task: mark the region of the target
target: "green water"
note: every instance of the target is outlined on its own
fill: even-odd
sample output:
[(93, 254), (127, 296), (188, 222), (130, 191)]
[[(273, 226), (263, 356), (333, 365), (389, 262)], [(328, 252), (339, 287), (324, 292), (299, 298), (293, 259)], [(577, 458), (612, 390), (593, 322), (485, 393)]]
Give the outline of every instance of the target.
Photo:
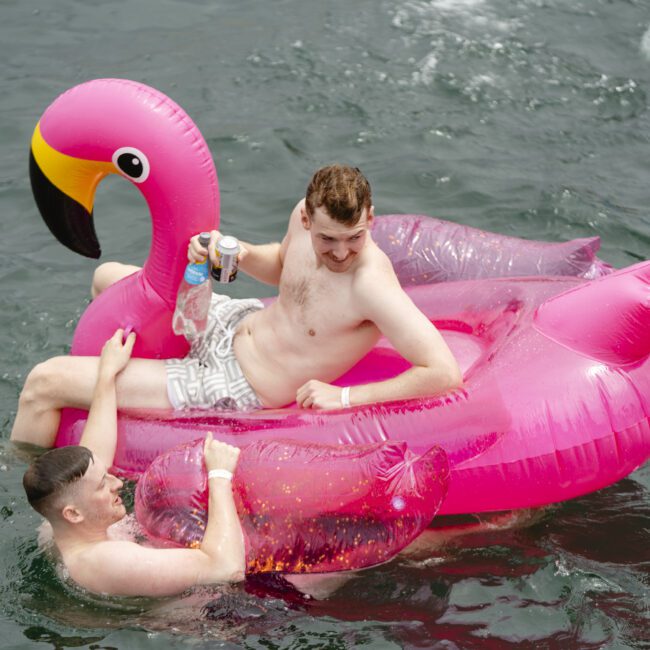
[[(0, 648), (401, 648), (650, 648), (650, 466), (614, 486), (557, 507), (518, 527), (498, 528), (443, 542), (432, 532), (427, 556), (404, 558), (362, 574), (323, 602), (292, 602), (243, 588), (206, 590), (164, 602), (91, 600), (66, 586), (36, 547), (37, 517), (25, 503), (20, 482), (27, 461), (7, 442), (19, 392), (28, 370), (40, 360), (67, 351), (75, 323), (86, 303), (93, 264), (60, 247), (40, 221), (28, 186), (27, 155), (31, 131), (44, 108), (64, 89), (92, 77), (128, 77), (153, 85), (180, 103), (198, 124), (213, 152), (222, 188), (222, 229), (258, 243), (281, 237), (288, 215), (316, 167), (339, 160), (361, 166), (373, 184), (376, 211), (425, 213), (513, 235), (557, 241), (596, 234), (602, 236), (602, 258), (620, 267), (650, 256), (650, 112), (650, 2), (646, 0), (335, 0), (316, 2), (292, 0), (131, 0), (0, 0), (0, 139), (0, 212), (3, 226), (0, 241), (0, 421)], [(149, 228), (145, 204), (135, 188), (115, 177), (101, 184), (96, 203), (96, 224), (105, 257), (141, 264), (148, 250)], [(233, 289), (235, 295), (269, 295), (269, 290), (243, 277)]]

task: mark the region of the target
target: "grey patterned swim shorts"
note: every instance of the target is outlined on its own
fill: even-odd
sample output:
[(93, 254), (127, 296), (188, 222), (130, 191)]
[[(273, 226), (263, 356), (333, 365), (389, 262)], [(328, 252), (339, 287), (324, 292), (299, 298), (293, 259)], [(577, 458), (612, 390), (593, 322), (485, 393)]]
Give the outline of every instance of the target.
[(264, 307), (258, 299), (232, 299), (226, 296), (213, 294), (205, 333), (194, 341), (188, 355), (182, 359), (166, 359), (167, 387), (169, 400), (175, 409), (190, 408), (213, 408), (227, 410), (249, 410), (262, 408), (260, 401), (243, 374), (234, 354), (232, 343), (238, 323), (247, 315)]

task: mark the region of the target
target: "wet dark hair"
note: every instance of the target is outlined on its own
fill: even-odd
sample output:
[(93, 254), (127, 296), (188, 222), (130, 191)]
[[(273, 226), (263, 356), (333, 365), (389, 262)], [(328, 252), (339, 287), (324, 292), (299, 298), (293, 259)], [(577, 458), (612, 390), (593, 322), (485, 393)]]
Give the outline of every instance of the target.
[(84, 476), (93, 458), (93, 454), (88, 448), (81, 446), (67, 446), (48, 451), (32, 462), (23, 477), (23, 485), (30, 505), (38, 512), (48, 518), (52, 513), (52, 505), (56, 498), (61, 492)]
[(336, 164), (319, 169), (314, 175), (311, 180), (306, 193), (305, 205), (308, 216), (312, 219), (316, 208), (324, 208), (328, 215), (334, 220), (349, 226), (355, 225), (360, 219), (364, 209), (369, 211), (372, 205), (370, 184), (358, 168), (345, 165)]

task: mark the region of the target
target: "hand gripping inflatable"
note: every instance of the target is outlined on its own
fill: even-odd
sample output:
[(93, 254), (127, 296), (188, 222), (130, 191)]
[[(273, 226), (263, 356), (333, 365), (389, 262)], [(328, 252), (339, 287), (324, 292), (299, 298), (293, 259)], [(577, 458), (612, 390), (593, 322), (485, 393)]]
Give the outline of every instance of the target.
[[(448, 466), (445, 453), (437, 446), (417, 457), (402, 443), (380, 443), (363, 446), (331, 446), (280, 440), (255, 442), (242, 449), (233, 481), (233, 492), (246, 542), (246, 572), (318, 573), (362, 568), (388, 561), (426, 528), (436, 513), (446, 493)], [(157, 458), (142, 476), (137, 485), (135, 510), (138, 521), (150, 536), (189, 546), (199, 546), (205, 529), (208, 491), (203, 459), (203, 440), (198, 440), (173, 449)]]
[[(593, 257), (598, 241), (590, 240), (546, 246), (468, 229), (466, 245), (448, 230), (452, 225), (410, 215), (377, 220), (374, 233), (396, 264), (402, 283), (420, 285), (407, 288), (412, 299), (442, 332), (464, 371), (465, 389), (448, 396), (362, 406), (328, 413), (283, 409), (246, 413), (122, 413), (116, 467), (139, 474), (156, 455), (183, 441), (196, 439), (212, 429), (217, 437), (242, 446), (259, 439), (290, 438), (325, 443), (363, 444), (399, 439), (417, 454), (438, 443), (447, 453), (451, 470), (449, 493), (439, 512), (458, 513), (531, 507), (571, 498), (611, 483), (637, 468), (649, 456), (649, 367), (647, 357), (622, 367), (602, 357), (590, 358), (564, 340), (558, 319), (544, 325), (542, 315), (550, 306), (540, 309), (540, 323), (534, 324), (535, 310), (549, 299), (574, 288), (557, 303), (576, 333), (607, 329), (602, 344), (613, 351), (629, 337), (633, 321), (637, 339), (647, 339), (648, 323), (637, 317), (641, 298), (637, 284), (646, 284), (642, 265), (589, 283), (577, 277), (490, 279), (515, 267), (521, 275), (566, 273), (590, 277), (606, 274), (609, 269)], [(148, 162), (145, 181), (136, 184), (148, 200), (153, 224), (152, 250), (143, 271), (111, 287), (89, 306), (76, 329), (72, 350), (73, 354), (98, 354), (105, 339), (118, 327), (133, 326), (139, 336), (136, 356), (175, 356), (184, 346), (169, 330), (174, 297), (185, 262), (186, 241), (191, 234), (217, 225), (216, 177), (204, 143), (184, 112), (155, 90), (127, 81), (99, 80), (76, 87), (56, 100), (43, 116), (33, 140), (32, 183), (40, 210), (60, 240), (73, 247), (74, 236), (92, 250), (92, 237), (76, 223), (91, 209), (69, 208), (73, 197), (91, 207), (95, 186), (104, 173), (117, 172), (113, 153), (135, 143)], [(338, 382), (342, 386), (392, 377), (409, 366), (384, 340)], [(57, 445), (78, 441), (86, 414), (68, 412), (62, 419)], [(185, 179), (170, 150), (184, 147), (180, 160), (196, 155), (191, 194), (179, 179)], [(165, 129), (174, 132), (184, 129), (171, 145), (159, 148), (152, 145)], [(118, 121), (108, 120), (104, 105), (119, 103)], [(68, 188), (61, 179), (74, 177), (79, 187)], [(202, 215), (188, 226), (182, 216)], [(430, 279), (463, 280), (426, 285)], [(588, 300), (579, 300), (583, 288), (591, 293)], [(131, 113), (138, 129), (130, 134)], [(613, 293), (625, 296), (613, 303)]]

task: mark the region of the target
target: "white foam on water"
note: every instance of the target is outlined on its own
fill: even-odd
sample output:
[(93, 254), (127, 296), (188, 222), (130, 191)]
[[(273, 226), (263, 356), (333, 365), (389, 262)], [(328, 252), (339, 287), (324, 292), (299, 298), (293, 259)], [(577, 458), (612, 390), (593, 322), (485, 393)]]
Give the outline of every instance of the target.
[(650, 26), (643, 35), (641, 40), (640, 47), (640, 52), (644, 55), (646, 59), (650, 60)]
[(464, 13), (481, 5), (485, 5), (485, 0), (430, 0), (427, 4), (440, 11), (444, 11), (458, 13)]
[(511, 32), (518, 25), (520, 21), (499, 18), (485, 0), (409, 0), (395, 10), (392, 22), (393, 26), (399, 28), (413, 29), (420, 35), (433, 34), (446, 29), (444, 25), (446, 18), (459, 20), (468, 27), (489, 28), (505, 33)]
[(417, 64), (417, 70), (412, 73), (412, 80), (414, 84), (430, 85), (434, 79), (434, 75), (438, 62), (437, 56), (432, 51)]
[[(415, 68), (411, 73), (410, 79), (403, 79), (401, 84), (429, 86), (433, 83), (440, 65), (459, 48), (488, 47), (495, 52), (505, 50), (504, 40), (522, 25), (520, 19), (505, 19), (497, 14), (495, 8), (486, 0), (407, 0), (394, 9), (392, 25), (404, 33), (403, 41), (407, 48), (419, 49), (424, 42), (429, 45), (429, 53), (424, 56), (412, 57), (409, 61)], [(493, 80), (480, 78), (478, 85), (494, 85)]]
[(486, 74), (477, 74), (470, 78), (468, 83), (462, 91), (474, 102), (478, 101), (481, 93), (485, 91), (486, 87), (498, 88), (498, 83), (495, 76)]

